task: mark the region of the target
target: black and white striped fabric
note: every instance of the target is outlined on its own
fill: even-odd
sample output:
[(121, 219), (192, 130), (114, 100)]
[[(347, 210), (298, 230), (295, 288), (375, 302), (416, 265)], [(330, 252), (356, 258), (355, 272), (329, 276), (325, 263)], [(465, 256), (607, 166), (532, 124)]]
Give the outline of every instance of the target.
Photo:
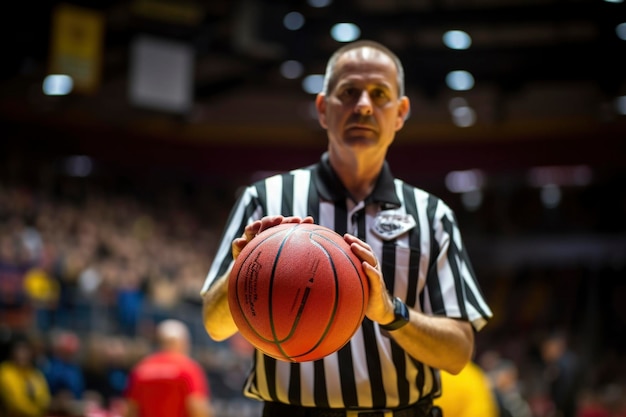
[[(389, 292), (405, 301), (408, 306), (430, 315), (438, 315), (469, 320), (477, 331), (486, 324), (491, 312), (483, 297), (466, 252), (453, 213), (446, 204), (434, 196), (393, 177), (386, 163), (374, 191), (365, 201), (354, 203), (331, 169), (326, 153), (318, 164), (261, 180), (245, 189), (231, 212), (222, 240), (202, 290), (206, 291), (216, 279), (226, 272), (232, 260), (231, 245), (233, 239), (241, 236), (246, 225), (266, 215), (313, 216), (315, 223), (331, 228), (341, 234), (347, 232), (357, 236), (371, 245), (378, 257)], [(314, 362), (292, 363), (274, 360), (257, 351), (244, 390), (246, 396), (266, 401), (274, 401), (310, 407), (339, 408), (391, 408), (411, 405), (427, 395), (436, 394), (439, 388), (437, 372), (408, 355), (374, 323), (366, 318), (349, 343), (336, 353)], [(394, 219), (407, 220), (412, 218), (415, 225), (406, 232)]]

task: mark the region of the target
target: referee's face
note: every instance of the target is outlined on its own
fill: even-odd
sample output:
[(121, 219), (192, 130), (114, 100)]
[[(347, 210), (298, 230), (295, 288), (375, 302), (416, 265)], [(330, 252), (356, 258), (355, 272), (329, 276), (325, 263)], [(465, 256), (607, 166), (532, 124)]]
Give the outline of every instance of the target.
[(320, 124), (327, 130), (331, 149), (337, 152), (347, 151), (351, 152), (376, 149), (382, 156), (393, 141), (396, 132), (402, 127), (409, 108), (408, 97), (398, 97), (397, 70), (392, 58), (375, 49), (366, 47), (349, 51), (338, 59), (334, 69), (334, 83), (327, 95), (319, 94), (316, 101)]

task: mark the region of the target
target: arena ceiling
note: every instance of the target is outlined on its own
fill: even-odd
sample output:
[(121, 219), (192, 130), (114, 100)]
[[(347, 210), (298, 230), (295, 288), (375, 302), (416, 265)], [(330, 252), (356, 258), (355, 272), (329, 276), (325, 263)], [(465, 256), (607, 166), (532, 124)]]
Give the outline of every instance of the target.
[[(330, 28), (337, 22), (353, 22), (361, 28), (361, 38), (377, 39), (395, 50), (406, 65), (407, 93), (412, 101), (412, 113), (399, 140), (408, 143), (452, 142), (457, 143), (503, 142), (529, 138), (597, 140), (608, 138), (610, 147), (624, 142), (626, 117), (615, 110), (616, 98), (626, 95), (626, 41), (617, 38), (615, 27), (626, 20), (626, 3), (597, 0), (336, 0), (323, 9), (310, 6), (305, 0), (196, 0), (84, 1), (20, 2), (12, 6), (12, 13), (4, 13), (3, 38), (7, 46), (3, 61), (0, 86), (0, 116), (4, 122), (53, 130), (63, 136), (65, 131), (106, 132), (111, 136), (128, 138), (148, 136), (199, 143), (265, 143), (298, 146), (320, 142), (320, 130), (311, 114), (312, 96), (301, 90), (302, 77), (287, 79), (280, 75), (280, 65), (287, 60), (301, 61), (305, 74), (322, 73), (326, 59), (339, 44), (330, 37)], [(102, 17), (103, 31), (100, 75), (93, 91), (49, 98), (42, 93), (41, 84), (50, 67), (54, 31), (52, 15), (62, 3), (96, 12)], [(132, 46), (141, 36), (186, 45), (193, 52), (191, 102), (185, 111), (170, 111), (138, 104), (131, 99)], [(450, 100), (458, 96), (475, 111), (476, 124), (465, 128), (452, 124)], [(445, 85), (445, 74), (456, 69), (470, 70), (477, 84), (471, 91), (453, 92)], [(462, 51), (448, 49), (441, 41), (444, 31), (461, 29), (472, 35), (472, 47)], [(301, 29), (289, 32), (283, 25), (284, 15), (296, 10), (307, 19)]]

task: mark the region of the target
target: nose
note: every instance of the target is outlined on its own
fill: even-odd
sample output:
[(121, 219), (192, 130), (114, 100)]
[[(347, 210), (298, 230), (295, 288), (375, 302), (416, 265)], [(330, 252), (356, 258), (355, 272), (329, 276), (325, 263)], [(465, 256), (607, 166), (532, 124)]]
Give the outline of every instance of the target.
[(364, 115), (371, 115), (373, 111), (371, 98), (367, 90), (363, 90), (360, 95), (356, 104), (355, 108), (355, 112)]

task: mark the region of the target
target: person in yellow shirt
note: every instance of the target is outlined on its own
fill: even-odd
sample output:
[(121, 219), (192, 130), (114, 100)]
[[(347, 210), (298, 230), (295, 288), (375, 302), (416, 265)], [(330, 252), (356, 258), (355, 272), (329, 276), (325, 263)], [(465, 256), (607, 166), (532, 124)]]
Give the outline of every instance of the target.
[(452, 375), (444, 371), (440, 372), (441, 378), (442, 394), (439, 398), (435, 399), (434, 404), (440, 408), (444, 417), (499, 417), (498, 408), (489, 379), (483, 370), (475, 362), (469, 362), (458, 375)]
[(50, 402), (50, 392), (44, 376), (33, 362), (34, 350), (27, 338), (16, 338), (12, 344), (8, 358), (0, 364), (0, 414), (9, 417), (41, 417), (46, 415)]
[(35, 319), (39, 330), (45, 331), (52, 326), (54, 314), (58, 304), (60, 293), (60, 288), (59, 284), (49, 271), (49, 266), (34, 266), (27, 271), (24, 277), (24, 290), (28, 297), (34, 309), (36, 315)]

